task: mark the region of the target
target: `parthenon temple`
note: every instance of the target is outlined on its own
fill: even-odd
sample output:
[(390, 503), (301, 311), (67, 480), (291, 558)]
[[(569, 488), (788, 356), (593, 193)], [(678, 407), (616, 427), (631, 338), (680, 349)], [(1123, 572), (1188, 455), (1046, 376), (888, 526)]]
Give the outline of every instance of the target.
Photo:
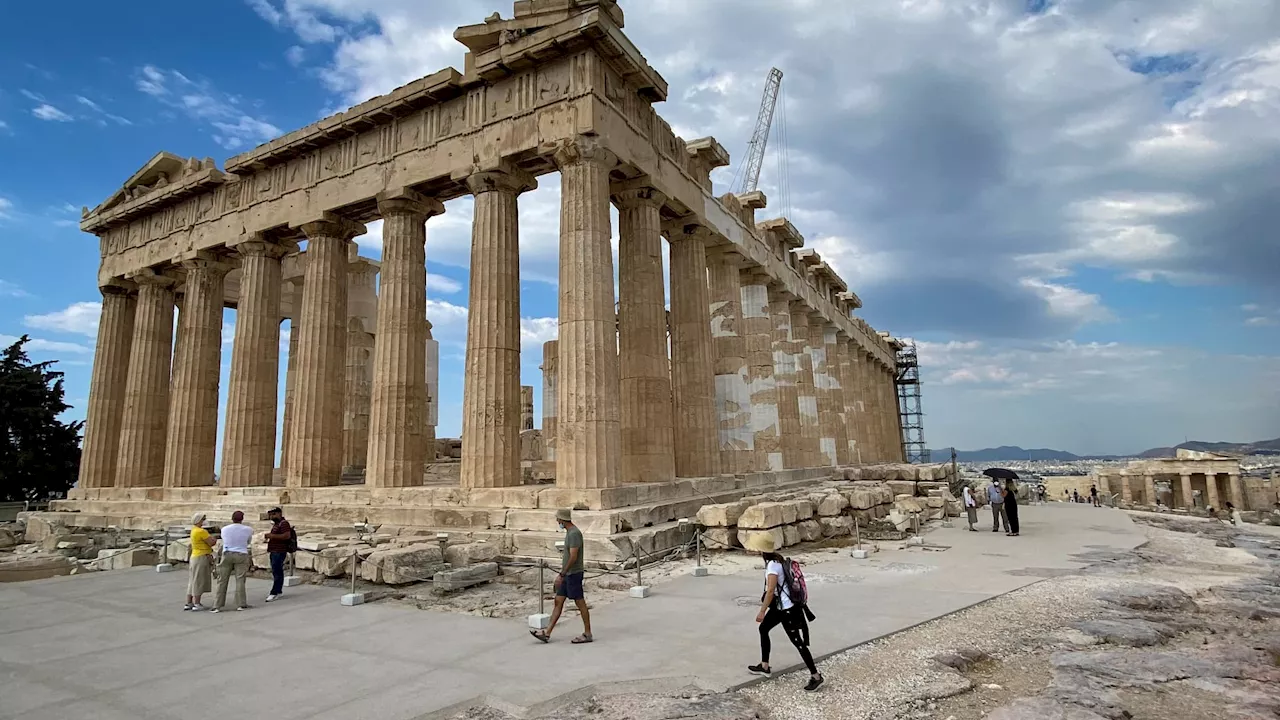
[[(478, 535), (515, 531), (519, 554), (538, 554), (553, 541), (555, 508), (576, 508), (585, 533), (607, 536), (648, 527), (653, 534), (706, 503), (832, 477), (840, 466), (903, 462), (895, 377), (895, 341), (853, 314), (862, 302), (787, 218), (756, 219), (768, 204), (762, 191), (714, 197), (710, 173), (731, 160), (715, 138), (679, 139), (654, 108), (668, 96), (667, 84), (623, 33), (624, 15), (615, 0), (516, 0), (513, 16), (458, 28), (454, 37), (467, 48), (463, 71), (446, 68), (216, 165), (161, 152), (83, 219), (81, 228), (100, 237), (102, 308), (78, 486), (53, 509), (80, 524), (128, 522), (281, 501), (295, 523), (336, 524), (350, 517), (402, 527), (459, 529)], [(423, 484), (435, 452), (437, 352), (426, 313), (428, 235), (445, 202), (464, 195), (474, 198), (459, 481), (453, 486)], [(520, 434), (532, 412), (521, 382), (518, 203), (541, 174), (560, 173), (558, 337), (543, 348), (542, 434), (555, 484), (530, 484), (522, 471)], [(221, 464), (215, 468), (223, 311), (236, 309)], [(376, 218), (384, 221), (381, 262), (358, 257), (353, 240)], [(277, 448), (277, 398), (282, 369), (286, 388), (281, 447)], [(612, 250), (611, 205), (619, 212), (617, 285)], [(661, 245), (669, 243), (670, 307), (666, 307)], [(290, 320), (287, 368), (279, 359), (283, 320)], [(363, 468), (363, 484), (342, 482), (356, 468)]]

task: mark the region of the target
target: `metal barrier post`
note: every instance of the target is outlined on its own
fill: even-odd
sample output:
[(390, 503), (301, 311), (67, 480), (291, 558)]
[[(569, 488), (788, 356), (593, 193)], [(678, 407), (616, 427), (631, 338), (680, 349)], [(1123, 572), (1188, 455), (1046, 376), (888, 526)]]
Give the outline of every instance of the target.
[(173, 570), (173, 566), (168, 559), (169, 533), (169, 528), (166, 524), (163, 534), (162, 551), (159, 561), (155, 567), (156, 572), (168, 572)]
[(356, 592), (356, 581), (359, 560), (358, 553), (358, 547), (354, 546), (352, 548), (353, 552), (351, 562), (351, 592), (341, 597), (341, 604), (345, 606), (353, 606), (363, 604), (365, 600), (365, 594)]
[(868, 555), (868, 551), (862, 548), (860, 536), (860, 523), (856, 512), (853, 517), (854, 523), (855, 548), (851, 551), (851, 556), (856, 559), (867, 559)]
[(647, 598), (650, 593), (650, 588), (644, 585), (642, 579), (641, 561), (639, 553), (639, 549), (637, 545), (633, 545), (633, 556), (636, 562), (637, 584), (630, 589), (630, 597), (640, 599)]
[(538, 562), (538, 613), (528, 617), (528, 624), (531, 630), (545, 630), (550, 625), (550, 617), (545, 611), (545, 574), (546, 564), (545, 560), (540, 558)]

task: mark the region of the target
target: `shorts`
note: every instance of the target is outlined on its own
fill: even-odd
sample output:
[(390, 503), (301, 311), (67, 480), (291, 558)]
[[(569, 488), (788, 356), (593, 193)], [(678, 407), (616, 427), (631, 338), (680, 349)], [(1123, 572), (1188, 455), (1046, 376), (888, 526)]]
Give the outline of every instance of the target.
[(556, 591), (556, 595), (560, 597), (564, 597), (571, 600), (580, 600), (584, 599), (584, 589), (583, 585), (584, 573), (577, 573), (566, 576), (564, 576)]

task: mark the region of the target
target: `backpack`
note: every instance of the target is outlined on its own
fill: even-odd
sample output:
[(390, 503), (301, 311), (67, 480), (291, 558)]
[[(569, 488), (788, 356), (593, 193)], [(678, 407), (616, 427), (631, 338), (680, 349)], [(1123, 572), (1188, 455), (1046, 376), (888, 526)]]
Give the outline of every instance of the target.
[(800, 563), (793, 559), (788, 558), (783, 561), (783, 580), (793, 606), (798, 607), (806, 607), (809, 599), (805, 578)]
[(287, 541), (287, 552), (292, 553), (296, 553), (298, 549), (297, 533), (291, 524), (290, 529), (290, 535)]

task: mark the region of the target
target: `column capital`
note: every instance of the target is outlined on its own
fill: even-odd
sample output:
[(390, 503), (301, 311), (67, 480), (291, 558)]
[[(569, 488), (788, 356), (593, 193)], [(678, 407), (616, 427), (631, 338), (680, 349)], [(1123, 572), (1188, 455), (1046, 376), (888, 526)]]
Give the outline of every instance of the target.
[(396, 190), (384, 191), (376, 196), (377, 209), (382, 216), (407, 214), (421, 216), (425, 219), (445, 213), (443, 205), (437, 200), (423, 195), (415, 191), (404, 188)]
[(573, 137), (547, 143), (540, 147), (542, 154), (549, 155), (558, 168), (583, 164), (595, 164), (607, 170), (611, 169), (618, 164), (618, 157), (603, 145), (597, 136), (580, 135)]
[(613, 184), (611, 188), (611, 197), (615, 205), (622, 209), (626, 209), (642, 207), (656, 207), (660, 209), (668, 199), (666, 195), (652, 185), (652, 181), (647, 175), (623, 182)]
[(538, 185), (537, 180), (530, 174), (504, 161), (496, 167), (488, 168), (475, 167), (454, 172), (451, 177), (456, 181), (464, 183), (472, 195), (478, 195), (482, 193), (500, 191), (518, 194), (536, 189)]
[(693, 241), (701, 243), (705, 246), (713, 244), (714, 234), (710, 227), (699, 224), (694, 216), (685, 216), (681, 218), (663, 223), (663, 234), (667, 236), (669, 242)]
[(132, 295), (137, 293), (137, 287), (134, 282), (120, 278), (114, 278), (99, 287), (100, 293), (105, 296), (108, 295)]
[(771, 286), (778, 282), (766, 268), (752, 264), (748, 264), (740, 269), (743, 284)]
[(363, 223), (356, 222), (331, 212), (325, 211), (320, 218), (301, 224), (300, 228), (308, 239), (314, 239), (319, 237), (336, 238), (345, 241), (349, 241), (355, 237), (363, 235), (368, 231)]
[(149, 268), (129, 274), (127, 278), (139, 287), (146, 286), (165, 288), (170, 288), (177, 284), (177, 279), (162, 271), (158, 271)]
[(225, 276), (234, 266), (217, 258), (205, 256), (196, 256), (183, 259), (177, 264), (188, 273), (203, 271), (214, 277)]
[(289, 254), (290, 249), (286, 246), (261, 239), (254, 239), (241, 242), (232, 247), (240, 257), (265, 257), (271, 259), (280, 259)]

